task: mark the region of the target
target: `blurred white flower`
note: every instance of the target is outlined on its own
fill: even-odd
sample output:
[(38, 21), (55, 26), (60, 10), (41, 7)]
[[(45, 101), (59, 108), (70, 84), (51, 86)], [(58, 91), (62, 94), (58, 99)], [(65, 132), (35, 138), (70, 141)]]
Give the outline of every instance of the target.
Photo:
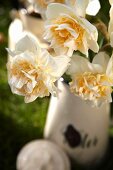
[(110, 19), (108, 29), (108, 31), (110, 39), (110, 44), (113, 48), (113, 1), (109, 1), (111, 2), (110, 15)]
[(84, 18), (77, 15), (75, 11), (71, 8), (65, 5), (56, 3), (55, 3), (48, 5), (46, 13), (47, 18), (47, 22), (45, 28), (46, 31), (45, 32), (44, 39), (51, 43), (51, 47), (53, 47), (56, 53), (59, 54), (65, 54), (69, 56), (72, 56), (74, 50), (78, 50), (84, 54), (88, 56), (88, 50), (90, 49), (94, 51), (94, 52), (98, 52), (99, 48), (97, 42), (98, 37), (98, 33), (96, 27), (94, 26)]
[(53, 3), (65, 3), (65, 0), (30, 0), (30, 2), (34, 4), (34, 6), (35, 10), (41, 14), (44, 19), (45, 19), (45, 14), (48, 4)]
[(56, 90), (57, 90), (54, 84), (56, 80), (60, 78), (64, 73), (67, 69), (69, 61), (68, 57), (62, 55), (57, 57), (52, 57), (45, 49), (41, 49), (36, 38), (33, 35), (29, 34), (23, 37), (17, 42), (15, 47), (15, 51), (11, 51), (9, 48), (8, 51), (10, 56), (7, 64), (8, 74), (8, 81), (11, 88), (12, 92), (16, 94), (25, 96), (25, 101), (26, 103), (34, 101), (37, 97), (41, 97), (48, 96), (50, 92), (51, 94), (56, 95)]
[(109, 2), (112, 6), (113, 3), (113, 0), (109, 0)]
[(86, 14), (95, 16), (98, 12), (100, 8), (100, 4), (99, 0), (29, 0), (30, 2), (34, 4), (35, 10), (40, 13), (43, 17), (44, 19), (45, 17), (45, 12), (47, 8), (47, 6), (51, 3), (58, 3), (67, 4), (69, 6), (73, 7), (76, 11), (77, 14), (81, 16), (85, 17)]
[(99, 0), (66, 0), (67, 4), (68, 4), (74, 8), (76, 12), (79, 16), (85, 17), (86, 14), (94, 16), (97, 14), (100, 9), (100, 4)]
[(71, 75), (72, 79), (72, 81), (70, 84), (70, 88), (72, 92), (76, 95), (80, 96), (82, 99), (86, 100), (94, 105), (98, 106), (102, 104), (104, 102), (112, 102), (111, 94), (112, 90), (113, 82), (113, 54), (111, 58), (104, 52), (101, 52), (96, 55), (91, 63), (86, 59), (78, 55), (74, 55), (72, 58), (70, 67), (69, 68), (67, 73)]

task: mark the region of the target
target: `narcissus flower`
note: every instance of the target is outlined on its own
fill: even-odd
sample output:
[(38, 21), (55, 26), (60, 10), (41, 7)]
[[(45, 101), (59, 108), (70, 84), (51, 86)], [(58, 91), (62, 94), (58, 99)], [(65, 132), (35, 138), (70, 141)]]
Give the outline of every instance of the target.
[(73, 7), (79, 16), (85, 17), (86, 14), (94, 16), (97, 14), (100, 9), (100, 4), (99, 0), (66, 0), (67, 4), (68, 4)]
[(20, 95), (25, 96), (25, 101), (26, 103), (34, 101), (37, 97), (42, 97), (50, 95), (48, 94), (50, 93), (54, 95), (56, 94), (56, 88), (54, 84), (58, 78), (59, 79), (66, 70), (68, 66), (69, 60), (69, 58), (65, 56), (53, 57), (44, 49), (41, 49), (37, 40), (33, 35), (29, 34), (23, 37), (17, 42), (15, 47), (15, 51), (11, 51), (8, 49), (9, 54), (10, 56), (7, 64), (8, 74), (8, 81), (10, 86), (13, 93)]
[(90, 49), (94, 51), (94, 52), (98, 52), (99, 48), (97, 43), (98, 33), (96, 27), (94, 26), (84, 18), (77, 15), (76, 11), (73, 10), (73, 8), (71, 8), (65, 5), (56, 3), (51, 3), (53, 4), (48, 5), (46, 13), (47, 18), (47, 22), (45, 28), (46, 30), (44, 38), (45, 39), (49, 42), (51, 43), (51, 47), (53, 47), (56, 53), (59, 54), (65, 54), (69, 56), (72, 56), (74, 50), (78, 50), (84, 54), (88, 56), (88, 50)]
[(30, 2), (34, 3), (34, 4), (36, 11), (38, 11), (45, 19), (45, 12), (47, 8), (47, 6), (51, 3), (57, 3), (68, 4), (66, 5), (70, 6), (76, 10), (78, 15), (83, 16), (83, 18), (86, 14), (95, 16), (98, 12), (100, 8), (100, 4), (99, 0), (30, 0)]
[(72, 83), (71, 81), (70, 86), (71, 92), (72, 92), (76, 95), (80, 96), (83, 99), (89, 101), (95, 105), (100, 105), (104, 102), (112, 102), (111, 94), (112, 90), (113, 82), (113, 54), (111, 58), (106, 54), (107, 53), (101, 52), (96, 55), (91, 63), (86, 59), (80, 56), (76, 55), (73, 56), (71, 62), (71, 64), (68, 70), (68, 74), (70, 74), (72, 78)]

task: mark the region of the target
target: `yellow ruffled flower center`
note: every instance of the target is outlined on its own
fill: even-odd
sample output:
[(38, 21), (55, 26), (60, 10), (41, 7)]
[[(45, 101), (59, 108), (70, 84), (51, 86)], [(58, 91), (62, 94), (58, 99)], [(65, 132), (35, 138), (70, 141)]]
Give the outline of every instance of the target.
[(76, 38), (68, 31), (69, 30), (65, 28), (61, 30), (55, 30), (59, 27), (57, 26), (52, 26), (51, 29), (53, 36), (56, 40), (59, 43), (63, 45), (66, 41), (70, 39), (74, 39), (76, 46), (77, 44), (78, 49), (82, 46), (83, 42), (83, 38), (85, 30), (80, 26), (82, 25), (80, 25), (72, 19), (67, 17), (60, 17), (62, 16), (58, 17), (54, 22), (53, 20), (53, 24), (61, 25), (62, 24), (67, 24), (72, 30), (73, 28), (73, 32), (74, 30), (77, 35), (78, 33), (78, 37)]
[(111, 93), (112, 91), (111, 84), (113, 84), (113, 80), (110, 79), (107, 75), (103, 74), (87, 72), (86, 72), (82, 74), (76, 74), (73, 78), (72, 83), (71, 81), (70, 86), (71, 92), (76, 94), (80, 96), (86, 100), (88, 99), (91, 100), (102, 98), (106, 98), (108, 96), (108, 92)]
[[(32, 95), (39, 94), (39, 97), (48, 96), (49, 94), (49, 92), (43, 81), (44, 81), (44, 76), (42, 75), (42, 71), (40, 67), (36, 68), (34, 67), (36, 66), (32, 65), (33, 64), (27, 61), (23, 60), (22, 61), (18, 61), (18, 63), (14, 64), (11, 69), (10, 72), (11, 77), (13, 77), (13, 76), (17, 78), (17, 79), (22, 81), (23, 83), (24, 81), (24, 85), (20, 88), (18, 88), (18, 91), (22, 93), (23, 95), (28, 96), (26, 95), (31, 95), (32, 92)], [(32, 84), (33, 82), (31, 81), (35, 81), (37, 82), (34, 88), (33, 88), (31, 93), (29, 93), (28, 89), (27, 91), (27, 86), (28, 84)], [(29, 76), (33, 78), (34, 79), (30, 79)], [(26, 75), (27, 73), (28, 75), (28, 76)]]

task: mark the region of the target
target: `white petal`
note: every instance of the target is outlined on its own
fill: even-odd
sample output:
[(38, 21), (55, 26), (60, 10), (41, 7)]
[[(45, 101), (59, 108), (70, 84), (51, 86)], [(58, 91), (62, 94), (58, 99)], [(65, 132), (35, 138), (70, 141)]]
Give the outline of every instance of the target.
[(42, 49), (42, 53), (39, 57), (38, 55), (39, 61), (39, 65), (45, 68), (45, 66), (46, 68), (51, 61), (50, 58), (50, 55), (48, 51), (44, 49)]
[(12, 93), (15, 94), (24, 96), (24, 94), (18, 90), (15, 86), (12, 85), (11, 88)]
[(70, 40), (69, 40), (64, 43), (64, 46), (67, 47), (68, 47), (68, 49), (66, 53), (67, 56), (71, 57), (73, 53), (74, 49), (76, 52), (77, 48), (77, 47), (75, 43), (74, 39)]
[(76, 73), (93, 72), (91, 73), (101, 73), (102, 71), (102, 67), (98, 64), (94, 64), (90, 63), (87, 59), (81, 56), (77, 55), (73, 55), (72, 58), (69, 69), (68, 69), (67, 73), (72, 75)]
[(64, 55), (67, 55), (68, 51), (68, 48), (66, 47), (60, 46), (56, 44), (54, 48), (55, 52), (57, 55), (62, 55), (60, 54)]
[(89, 68), (89, 72), (96, 73), (103, 73), (103, 67), (101, 65), (97, 64), (93, 64), (89, 62), (88, 65)]
[(57, 88), (52, 81), (52, 80), (50, 76), (49, 75), (44, 83), (47, 88), (49, 92), (50, 93), (54, 96), (56, 97), (57, 95), (57, 90), (58, 92)]
[[(93, 52), (97, 53), (99, 50), (99, 46), (97, 42), (98, 37), (96, 40), (94, 33), (93, 35), (92, 33), (92, 35), (90, 35), (89, 39), (87, 36), (87, 41), (89, 46), (89, 50), (90, 48)], [(97, 35), (98, 36), (98, 32)]]
[(15, 77), (17, 76), (12, 76), (11, 79), (10, 77), (8, 82), (10, 86), (14, 86), (18, 89), (20, 89), (26, 82), (26, 80), (25, 79), (21, 79), (21, 77), (19, 78)]
[(27, 82), (28, 89), (32, 90), (36, 85), (38, 83), (35, 81), (35, 77), (29, 74), (24, 71), (22, 71), (27, 78), (31, 80), (32, 81), (28, 84)]
[(108, 31), (110, 39), (110, 44), (113, 48), (113, 4), (110, 9), (110, 23), (109, 21)]
[(22, 62), (26, 61), (31, 64), (34, 65), (35, 65), (35, 56), (28, 52), (23, 52), (25, 53), (22, 53), (18, 55), (16, 55), (13, 59), (12, 64), (13, 64), (17, 65), (15, 64), (19, 65), (18, 64), (21, 60)]
[(113, 31), (113, 4), (110, 9), (110, 20), (108, 28), (109, 36)]
[(93, 38), (91, 39), (87, 39), (88, 44), (89, 48), (90, 49), (94, 52), (97, 53), (99, 51), (99, 47), (97, 41), (96, 42)]
[(84, 18), (80, 18), (82, 27), (84, 27), (84, 28), (89, 35), (89, 39), (91, 37), (92, 39), (93, 37), (96, 42), (98, 38), (98, 33), (97, 28), (93, 25), (87, 20)]
[(79, 49), (80, 52), (84, 54), (88, 57), (88, 45), (87, 40), (85, 35), (83, 38), (83, 44)]
[(14, 85), (17, 89), (21, 89), (25, 83), (26, 83), (24, 79), (22, 79), (20, 78), (22, 77), (18, 78), (17, 79), (13, 84), (13, 82), (12, 80), (12, 85)]
[(35, 101), (33, 100), (37, 100), (35, 99), (39, 96), (38, 95), (34, 95), (30, 94), (31, 95), (26, 95), (24, 99), (25, 103), (29, 103)]
[(113, 31), (110, 35), (110, 44), (113, 48)]
[(52, 75), (58, 78), (60, 78), (66, 71), (69, 65), (70, 58), (64, 55), (61, 55), (53, 58), (56, 65), (56, 68), (53, 67), (53, 70)]
[(81, 73), (89, 71), (88, 65), (89, 61), (85, 58), (81, 56), (77, 55), (73, 55), (71, 59), (70, 65), (68, 70), (67, 73), (70, 74)]
[(26, 92), (29, 93), (27, 94), (32, 93), (33, 89), (33, 84), (30, 82), (29, 81), (26, 85)]
[(13, 50), (12, 52), (9, 48), (6, 48), (7, 51), (9, 55), (13, 57), (17, 55), (17, 52), (16, 54)]
[(40, 52), (40, 48), (39, 43), (36, 37), (30, 33), (25, 33), (21, 36), (23, 37), (16, 43), (15, 47), (15, 51), (26, 52), (24, 51), (29, 51), (33, 53), (35, 53)]
[(47, 8), (46, 15), (47, 19), (51, 20), (52, 19), (56, 19), (59, 15), (65, 13), (63, 14), (73, 15), (73, 12), (71, 8), (65, 5), (58, 3), (53, 3), (49, 4)]
[(100, 52), (96, 55), (95, 56), (93, 59), (92, 63), (94, 64), (98, 64), (102, 66), (103, 68), (103, 72), (106, 72), (106, 69), (110, 58), (109, 55), (108, 55), (104, 52)]
[(110, 4), (112, 5), (113, 4), (113, 0), (109, 0)]
[(79, 17), (80, 16), (85, 17), (86, 11), (87, 5), (88, 7), (89, 0), (76, 0), (74, 5), (75, 11)]
[(65, 29), (68, 30), (68, 31), (75, 39), (79, 36), (78, 35), (75, 31), (74, 29), (70, 28), (71, 27), (67, 24), (60, 24), (62, 25), (58, 25), (58, 27), (54, 30), (61, 30)]
[(99, 48), (97, 41), (98, 37), (98, 33), (97, 28), (93, 25), (87, 20), (85, 18), (81, 18), (81, 22), (82, 28), (83, 26), (86, 31), (86, 36), (89, 48), (95, 52), (98, 52)]
[[(44, 52), (42, 56), (42, 58), (45, 58), (46, 68), (48, 68), (51, 70), (48, 70), (49, 74), (56, 78), (57, 79), (61, 77), (67, 69), (68, 65), (69, 67), (70, 58), (64, 55), (59, 55), (61, 56), (52, 57), (45, 49)], [(43, 61), (44, 63), (44, 60)]]
[(100, 4), (99, 0), (90, 0), (86, 10), (86, 14), (94, 16), (97, 14), (100, 9)]
[(68, 3), (73, 9), (74, 7), (74, 9), (78, 16), (80, 16), (85, 17), (86, 11), (87, 5), (88, 7), (89, 0), (66, 0), (67, 5)]
[(112, 78), (113, 81), (113, 53), (108, 63), (106, 73), (110, 78)]

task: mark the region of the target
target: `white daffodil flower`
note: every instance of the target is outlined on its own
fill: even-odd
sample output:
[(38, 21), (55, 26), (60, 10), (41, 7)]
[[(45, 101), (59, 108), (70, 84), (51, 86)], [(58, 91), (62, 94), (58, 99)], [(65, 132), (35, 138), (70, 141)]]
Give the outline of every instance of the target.
[(30, 2), (32, 2), (34, 4), (35, 10), (39, 12), (43, 17), (44, 19), (45, 17), (45, 12), (47, 8), (47, 6), (51, 3), (59, 3), (66, 4), (72, 7), (76, 10), (76, 13), (80, 16), (86, 17), (85, 16), (86, 14), (94, 16), (97, 14), (100, 8), (100, 4), (99, 0), (30, 0)]
[(91, 63), (85, 58), (82, 57), (78, 55), (74, 55), (72, 58), (70, 67), (69, 68), (67, 73), (71, 75), (72, 79), (72, 81), (70, 84), (70, 88), (72, 92), (76, 95), (80, 96), (82, 99), (86, 100), (94, 105), (98, 106), (105, 102), (112, 102), (111, 94), (112, 90), (113, 82), (113, 54), (110, 59), (109, 57), (105, 52), (101, 52), (96, 55)]
[(110, 44), (113, 48), (113, 0), (111, 1), (110, 2), (111, 6), (110, 11), (110, 21), (109, 22), (108, 31), (110, 39)]
[(98, 33), (96, 27), (94, 26), (84, 18), (83, 17), (79, 17), (73, 9), (73, 8), (67, 6), (63, 4), (53, 3), (49, 5), (48, 5), (46, 13), (47, 18), (47, 22), (46, 22), (44, 39), (51, 43), (51, 47), (53, 47), (56, 53), (59, 54), (65, 54), (69, 56), (72, 56), (74, 49), (75, 51), (79, 50), (79, 51), (87, 56), (88, 56), (88, 50), (90, 49), (95, 52), (98, 52), (99, 48), (97, 42), (98, 37)]
[(50, 93), (54, 95), (56, 94), (56, 90), (57, 90), (54, 84), (64, 73), (67, 69), (69, 61), (70, 61), (68, 57), (62, 55), (57, 57), (52, 57), (45, 49), (41, 49), (36, 38), (31, 34), (28, 34), (23, 37), (17, 42), (15, 47), (15, 51), (11, 51), (9, 48), (8, 50), (10, 57), (7, 64), (8, 74), (8, 81), (10, 86), (13, 93), (20, 95), (25, 96), (25, 101), (26, 103), (34, 101), (37, 97), (42, 97), (50, 95), (48, 94)]

